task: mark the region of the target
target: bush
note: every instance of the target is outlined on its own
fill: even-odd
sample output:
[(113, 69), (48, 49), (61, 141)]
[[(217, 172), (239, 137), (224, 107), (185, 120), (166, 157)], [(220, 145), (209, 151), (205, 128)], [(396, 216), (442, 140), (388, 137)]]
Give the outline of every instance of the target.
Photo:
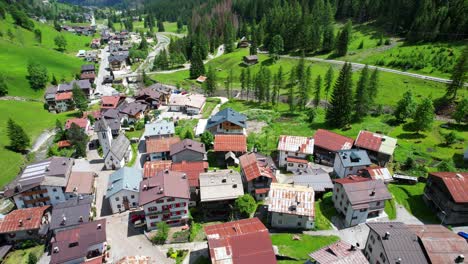
[(364, 45), (364, 41), (362, 40), (359, 45), (358, 48), (359, 49), (363, 49)]
[(157, 224), (157, 234), (151, 238), (152, 243), (157, 244), (163, 244), (166, 242), (168, 235), (169, 231), (169, 227), (165, 222), (161, 222)]
[(27, 264), (36, 264), (38, 262), (38, 258), (37, 257), (34, 253), (30, 252), (28, 255), (28, 257)]
[(192, 242), (194, 241), (197, 235), (201, 229), (202, 227), (202, 225), (198, 223), (192, 222), (190, 229), (189, 241)]
[(32, 240), (26, 240), (24, 241), (19, 243), (18, 245), (18, 249), (27, 249), (38, 245), (38, 243), (36, 241)]
[(386, 39), (384, 44), (386, 45), (390, 45), (391, 43), (389, 39)]
[(238, 211), (243, 215), (246, 216), (250, 216), (256, 209), (256, 203), (253, 197), (249, 194), (245, 194), (242, 196), (238, 197), (235, 201), (235, 206)]
[(450, 131), (452, 132), (443, 135), (446, 145), (449, 146), (455, 143), (457, 139), (457, 137), (455, 133), (456, 132)]

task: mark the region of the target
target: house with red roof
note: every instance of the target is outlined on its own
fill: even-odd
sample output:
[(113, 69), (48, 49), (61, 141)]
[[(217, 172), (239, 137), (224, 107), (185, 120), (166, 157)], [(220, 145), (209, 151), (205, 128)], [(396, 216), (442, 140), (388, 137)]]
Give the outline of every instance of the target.
[(49, 230), (49, 225), (51, 217), (50, 211), (51, 207), (49, 206), (44, 206), (40, 207), (37, 207), (13, 210), (2, 219), (0, 221), (0, 236), (6, 241), (10, 243), (25, 240), (35, 240), (43, 242), (46, 237)]
[(271, 158), (257, 153), (249, 153), (243, 155), (239, 158), (242, 178), (243, 183), (244, 187), (246, 193), (249, 193), (258, 200), (262, 200), (266, 198), (270, 189), (271, 182), (277, 182), (275, 175), (277, 170), (275, 165)]
[(383, 134), (375, 133), (369, 131), (361, 130), (354, 144), (357, 148), (366, 150), (371, 161), (380, 166), (386, 167), (386, 165), (391, 159), (397, 144), (397, 139), (389, 137)]
[(214, 141), (214, 151), (217, 157), (218, 164), (223, 165), (238, 165), (240, 160), (237, 158), (247, 152), (247, 137), (242, 134), (237, 135), (221, 134), (216, 134)]
[(71, 91), (69, 92), (57, 93), (55, 96), (55, 110), (57, 113), (69, 111), (74, 109), (73, 99), (73, 95)]
[(89, 131), (90, 125), (90, 121), (86, 118), (70, 118), (72, 119), (68, 119), (65, 124), (65, 130), (71, 129), (70, 128), (72, 124), (75, 124), (82, 129), (85, 133)]
[(186, 173), (189, 183), (191, 195), (191, 202), (190, 200), (191, 205), (196, 203), (198, 201), (199, 185), (199, 178), (201, 173), (208, 172), (209, 164), (205, 161), (184, 161), (177, 163), (172, 163), (171, 170)]
[(102, 96), (101, 99), (101, 109), (115, 109), (126, 99), (124, 98), (126, 97), (117, 95), (118, 96)]
[(183, 225), (187, 223), (189, 218), (188, 209), (190, 194), (188, 178), (186, 173), (166, 170), (157, 173), (154, 177), (148, 178), (141, 181), (140, 185), (139, 202), (139, 206), (142, 206), (144, 210), (147, 228), (149, 230), (155, 229), (158, 223), (162, 221), (166, 222), (169, 225)]
[(292, 136), (285, 135), (281, 135), (279, 139), (278, 145), (277, 149), (279, 153), (278, 163), (280, 167), (286, 167), (287, 171), (296, 171), (305, 170), (308, 166), (308, 157), (314, 153), (314, 139), (310, 137)]
[(450, 225), (455, 224), (459, 225), (468, 224), (468, 172), (430, 172), (425, 186), (423, 198), (430, 208), (434, 209), (437, 215), (442, 222), (442, 224), (448, 224)]
[(143, 177), (144, 179), (148, 178), (153, 177), (159, 172), (161, 171), (170, 170), (172, 165), (172, 161), (170, 160), (158, 160), (154, 161), (146, 161), (143, 167)]
[(323, 129), (318, 129), (314, 136), (314, 155), (316, 163), (322, 163), (328, 165), (333, 165), (335, 155), (337, 151), (351, 149), (353, 146), (354, 140), (336, 133)]
[(149, 157), (151, 161), (160, 160), (170, 160), (170, 156), (171, 146), (180, 142), (180, 138), (178, 137), (163, 137), (159, 138), (149, 138), (145, 140), (146, 146), (146, 152)]
[(211, 263), (216, 264), (223, 264), (227, 263), (236, 264), (253, 264), (251, 263), (273, 264), (277, 263), (270, 236), (268, 230), (262, 222), (257, 218), (253, 218), (212, 225), (204, 227), (208, 242), (208, 246)]

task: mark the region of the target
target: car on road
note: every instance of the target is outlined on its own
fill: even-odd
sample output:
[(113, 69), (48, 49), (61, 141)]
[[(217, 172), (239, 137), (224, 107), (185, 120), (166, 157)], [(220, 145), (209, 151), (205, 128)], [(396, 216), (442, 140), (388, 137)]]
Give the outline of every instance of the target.
[(146, 222), (143, 220), (138, 220), (134, 222), (134, 227), (137, 228), (143, 227), (146, 226)]

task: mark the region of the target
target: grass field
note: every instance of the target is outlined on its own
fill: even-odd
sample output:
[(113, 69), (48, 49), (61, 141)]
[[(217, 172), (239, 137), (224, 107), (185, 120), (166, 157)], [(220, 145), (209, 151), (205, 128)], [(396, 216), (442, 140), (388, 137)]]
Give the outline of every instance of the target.
[(218, 98), (207, 98), (207, 99), (203, 108), (202, 114), (202, 118), (206, 119), (209, 118), (213, 110), (216, 106), (218, 104), (219, 104), (221, 100)]
[(395, 201), (394, 199), (390, 200), (385, 202), (385, 206), (384, 210), (390, 220), (396, 219), (397, 214), (396, 210), (396, 206)]
[(16, 176), (24, 162), (24, 159), (22, 155), (11, 151), (6, 148), (9, 144), (6, 127), (8, 118), (14, 119), (17, 123), (23, 127), (25, 131), (31, 139), (31, 144), (39, 136), (44, 129), (54, 127), (56, 119), (62, 120), (62, 121), (66, 120), (71, 113), (58, 114), (58, 115), (49, 113), (43, 109), (42, 103), (34, 102), (6, 101), (0, 101), (0, 112), (2, 113), (0, 116), (0, 166), (2, 169), (2, 176), (0, 179), (0, 186), (3, 186), (11, 181)]
[(315, 202), (315, 229), (320, 230), (328, 230), (332, 228), (331, 222), (331, 218), (337, 213), (332, 200), (332, 192), (329, 192), (324, 195), (321, 199)]
[(333, 243), (339, 240), (339, 237), (335, 236), (311, 236), (307, 235), (297, 234), (300, 238), (300, 240), (294, 240), (292, 239), (295, 234), (272, 234), (271, 236), (272, 244), (278, 247), (279, 252), (281, 255), (285, 255), (297, 259), (297, 261), (279, 261), (279, 263), (303, 263), (309, 259), (310, 259), (308, 255), (312, 252), (323, 247)]
[[(169, 22), (165, 21), (167, 22), (163, 22), (165, 31), (166, 32), (178, 33), (177, 30), (177, 23), (175, 22)], [(144, 21), (134, 21), (133, 24), (133, 30), (135, 31), (139, 31), (146, 32), (150, 29), (144, 27)], [(125, 29), (124, 25), (120, 23), (114, 23), (113, 25), (115, 29), (115, 30), (119, 31)], [(179, 33), (186, 33), (187, 29), (187, 28), (184, 24), (183, 31)], [(158, 27), (154, 27), (153, 29), (154, 33), (158, 31)]]
[(40, 258), (44, 252), (44, 245), (40, 245), (34, 247), (22, 250), (16, 250), (11, 252), (7, 255), (2, 263), (7, 264), (24, 264), (28, 263), (28, 257), (29, 253), (36, 255), (37, 259), (41, 259)]

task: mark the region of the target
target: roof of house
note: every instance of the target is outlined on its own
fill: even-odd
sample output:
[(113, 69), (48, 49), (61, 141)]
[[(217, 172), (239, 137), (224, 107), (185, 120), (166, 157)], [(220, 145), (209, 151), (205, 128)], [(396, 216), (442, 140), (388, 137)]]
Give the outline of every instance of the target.
[(200, 75), (196, 80), (197, 82), (202, 83), (206, 81), (207, 77), (206, 76)]
[(157, 91), (164, 94), (169, 95), (171, 94), (172, 88), (163, 84), (159, 83), (155, 83), (148, 87), (149, 88)]
[(332, 244), (324, 247), (309, 254), (310, 257), (316, 261), (321, 264), (368, 264), (369, 262), (363, 254), (360, 249), (352, 246), (346, 242), (342, 241), (337, 242)]
[(461, 255), (468, 256), (468, 244), (465, 239), (456, 234), (445, 227), (441, 225), (407, 225), (419, 238), (427, 255), (432, 263), (456, 263), (456, 259)]
[(73, 123), (74, 123), (80, 127), (80, 128), (84, 129), (88, 126), (89, 122), (87, 118), (70, 118), (72, 119), (68, 119), (65, 124), (65, 129), (70, 129), (72, 124)]
[(154, 177), (159, 171), (163, 171), (167, 169), (171, 169), (172, 160), (157, 160), (155, 161), (149, 161), (145, 162), (143, 170), (143, 178), (147, 178)]
[(272, 264), (277, 263), (270, 236), (268, 230), (258, 218), (253, 218), (212, 225), (204, 227), (207, 238), (212, 264), (223, 264), (227, 263), (238, 264), (250, 264), (265, 263)]
[(145, 111), (147, 109), (147, 105), (143, 103), (139, 102), (130, 102), (132, 103), (128, 103), (125, 107), (120, 110), (120, 112), (126, 114), (130, 116), (135, 116), (140, 113)]
[[(127, 137), (123, 134), (119, 134), (119, 136), (115, 139), (112, 142), (111, 147), (109, 152), (111, 152), (120, 160), (122, 160), (124, 157), (130, 145), (130, 142)], [(108, 152), (108, 154), (106, 156), (110, 154)]]
[(72, 172), (68, 180), (65, 191), (70, 193), (74, 192), (78, 194), (92, 194), (93, 192), (94, 180), (94, 173), (92, 172)]
[(270, 178), (274, 181), (276, 181), (276, 177), (273, 175), (273, 170), (277, 168), (270, 166), (267, 161), (267, 160), (263, 158), (256, 155), (256, 153), (248, 153), (239, 157), (240, 166), (247, 181), (251, 181), (259, 177), (265, 177)]
[(185, 150), (188, 150), (204, 154), (206, 153), (205, 145), (202, 143), (195, 141), (191, 139), (185, 139), (181, 141), (170, 146), (170, 154), (171, 156), (179, 153)]
[(243, 185), (240, 173), (236, 171), (230, 170), (221, 170), (217, 171), (203, 173), (200, 173), (199, 177), (200, 193), (200, 198), (201, 202), (217, 201), (226, 200), (231, 200), (243, 195), (244, 193), (243, 189)]
[(58, 87), (56, 86), (51, 86), (47, 87), (47, 88), (45, 92), (46, 95), (55, 95), (57, 92)]
[(212, 127), (216, 126), (224, 122), (229, 122), (237, 125), (243, 128), (246, 128), (246, 120), (247, 120), (246, 116), (237, 112), (230, 108), (227, 108), (220, 111), (210, 118), (207, 123), (206, 128), (208, 129)]
[(121, 99), (121, 96), (102, 96), (101, 99), (101, 109), (109, 109), (116, 108)]
[(206, 97), (204, 95), (198, 94), (189, 94), (186, 98), (186, 103), (185, 103), (187, 107), (196, 108), (201, 110), (201, 109), (204, 105), (206, 101)]
[(160, 120), (153, 123), (147, 124), (145, 126), (145, 130), (144, 135), (145, 137), (158, 136), (162, 136), (173, 135), (175, 132), (174, 123), (171, 121), (164, 120)]
[(71, 100), (73, 97), (73, 93), (71, 92), (63, 92), (61, 93), (56, 93), (55, 95), (55, 99), (56, 101)]
[(388, 190), (386, 186), (382, 180), (374, 180), (370, 179), (366, 181), (348, 182), (342, 183), (339, 179), (334, 181), (342, 185), (344, 190), (353, 209), (361, 209), (369, 207), (369, 203), (379, 201), (392, 199), (392, 196)]
[(334, 152), (341, 150), (351, 149), (353, 145), (354, 141), (352, 138), (349, 138), (333, 132), (323, 129), (318, 129), (315, 134), (313, 138), (314, 138), (314, 145), (323, 149), (328, 150)]
[(300, 186), (287, 184), (271, 183), (269, 194), (267, 199), (268, 209), (269, 212), (273, 212), (297, 215), (312, 217), (314, 217), (315, 213), (314, 202), (314, 189), (304, 186)]
[(75, 84), (81, 89), (92, 89), (91, 84), (89, 80), (74, 80), (68, 83), (63, 83), (59, 84), (57, 88), (57, 92), (63, 92), (72, 91)]
[(128, 53), (120, 52), (117, 53), (115, 52), (109, 56), (108, 59), (109, 63), (117, 62), (121, 62), (126, 61), (126, 60), (128, 57)]
[(115, 119), (120, 121), (124, 115), (117, 109), (103, 109), (103, 111), (101, 111), (101, 114), (104, 118), (109, 119)]
[(215, 134), (214, 147), (214, 151), (217, 152), (217, 151), (222, 152), (230, 152), (228, 151), (237, 152), (247, 152), (247, 139), (245, 135), (231, 135), (217, 134), (216, 136)]
[(62, 148), (69, 147), (71, 146), (71, 142), (68, 140), (62, 140), (57, 142), (58, 148)]
[[(104, 219), (94, 221), (81, 224), (71, 229), (60, 231), (56, 234), (52, 241), (52, 245), (51, 246), (52, 250), (50, 263), (53, 264), (65, 263), (69, 261), (81, 258), (86, 257), (88, 250), (91, 246), (106, 242), (106, 220)], [(75, 247), (71, 245), (76, 243)]]
[(96, 78), (96, 74), (93, 72), (83, 72), (82, 74), (81, 72), (80, 79), (94, 79)]
[(87, 111), (83, 112), (83, 117), (93, 116), (96, 120), (99, 120), (101, 117), (101, 111), (99, 110), (96, 110), (92, 111)]
[(384, 167), (375, 166), (371, 167), (368, 167), (361, 170), (365, 172), (373, 179), (378, 180), (389, 181), (393, 180), (393, 178), (389, 170), (386, 168)]
[(17, 209), (4, 216), (4, 218), (0, 220), (0, 234), (31, 230), (39, 229), (42, 222), (42, 218), (44, 214), (51, 206), (43, 206), (41, 207), (37, 207), (21, 209)]
[(139, 90), (137, 95), (136, 98), (141, 97), (148, 97), (154, 100), (159, 100), (161, 93), (158, 91), (154, 89), (147, 87), (149, 88), (146, 88)]
[(278, 148), (276, 148), (280, 151), (283, 151), (296, 152), (304, 154), (313, 154), (314, 143), (314, 139), (313, 138), (297, 136), (293, 136), (281, 135), (279, 139)]
[(365, 150), (351, 149), (349, 150), (342, 150), (337, 152), (336, 155), (338, 155), (343, 167), (348, 168), (346, 167), (363, 166), (367, 166), (372, 164), (366, 151)]
[(382, 153), (389, 155), (393, 155), (397, 143), (397, 139), (389, 137), (388, 136), (363, 130), (361, 130), (355, 142), (355, 146), (377, 152)]
[(429, 176), (437, 177), (442, 179), (454, 201), (458, 203), (468, 203), (468, 172), (431, 172)]
[[(368, 227), (379, 235), (380, 239), (377, 241), (381, 241), (387, 259), (393, 262), (398, 259), (402, 259), (402, 263), (421, 264), (427, 264), (428, 262), (425, 256), (424, 251), (419, 242), (417, 237), (404, 223), (398, 222), (373, 222), (371, 223), (367, 223)], [(387, 231), (390, 234), (388, 238), (384, 238)]]
[(256, 55), (247, 55), (249, 56), (244, 56), (244, 59), (251, 61), (252, 60), (258, 60), (258, 56)]
[(96, 133), (101, 132), (107, 131), (108, 127), (109, 129), (108, 121), (104, 118), (102, 118), (94, 123), (94, 130)]
[(190, 199), (190, 191), (187, 177), (186, 173), (167, 170), (158, 172), (154, 177), (147, 178), (141, 181), (140, 185), (139, 200), (139, 205), (142, 206), (149, 203), (157, 200), (164, 197), (171, 197), (185, 199)]
[(139, 186), (142, 179), (142, 175), (141, 171), (135, 168), (131, 167), (123, 167), (111, 174), (108, 181), (108, 186), (106, 194), (106, 198), (110, 197), (124, 189), (130, 191), (139, 192)]
[(146, 152), (149, 153), (155, 153), (170, 152), (171, 148), (171, 146), (180, 142), (180, 138), (176, 137), (168, 137), (166, 138), (149, 138), (145, 140), (146, 142)]
[(189, 186), (192, 187), (199, 187), (199, 177), (201, 173), (207, 172), (209, 166), (208, 162), (204, 161), (184, 161), (177, 163), (173, 163), (171, 167), (171, 170), (186, 173), (189, 182)]
[(317, 169), (312, 169), (310, 168), (300, 174), (293, 176), (292, 182), (295, 185), (307, 186), (312, 188), (316, 192), (323, 192), (327, 189), (333, 189), (333, 183), (331, 180), (329, 173), (322, 169), (321, 168)]
[[(87, 71), (95, 71), (95, 65), (93, 64), (86, 64), (81, 66), (81, 70), (82, 72)], [(93, 41), (94, 43), (94, 40)]]
[(89, 221), (92, 201), (92, 197), (86, 197), (82, 199), (75, 197), (75, 198), (62, 203), (57, 204), (53, 206), (50, 222), (50, 229), (53, 230), (59, 228), (64, 228), (81, 224)]

